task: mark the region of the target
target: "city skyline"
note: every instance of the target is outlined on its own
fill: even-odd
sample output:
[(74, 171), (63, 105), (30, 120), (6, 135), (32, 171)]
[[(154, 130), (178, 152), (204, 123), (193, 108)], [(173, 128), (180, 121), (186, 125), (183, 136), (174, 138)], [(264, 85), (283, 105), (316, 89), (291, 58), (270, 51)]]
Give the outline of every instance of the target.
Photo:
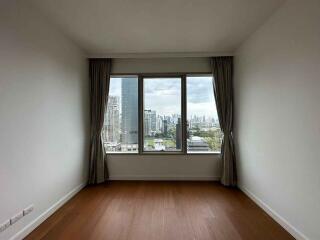
[[(172, 113), (181, 113), (181, 91), (180, 78), (174, 78), (180, 81), (172, 81), (171, 77), (169, 82), (164, 79), (159, 79), (155, 78), (148, 82), (149, 87), (145, 88), (145, 98), (148, 98), (148, 105), (143, 106), (146, 109), (156, 110), (159, 115), (168, 115)], [(215, 106), (215, 101), (213, 93), (212, 81), (212, 77), (204, 76), (199, 77), (188, 77), (187, 84), (187, 102), (188, 106), (187, 117), (189, 118), (193, 115), (218, 118)], [(120, 97), (120, 103), (121, 101), (121, 78), (117, 77), (115, 78), (111, 78), (109, 93), (110, 96), (116, 96)], [(170, 102), (170, 104), (163, 104), (163, 96), (165, 96), (166, 101)], [(212, 109), (212, 111), (208, 111), (208, 109)], [(130, 80), (133, 81), (134, 77)], [(121, 105), (120, 107), (120, 113), (121, 111)]]

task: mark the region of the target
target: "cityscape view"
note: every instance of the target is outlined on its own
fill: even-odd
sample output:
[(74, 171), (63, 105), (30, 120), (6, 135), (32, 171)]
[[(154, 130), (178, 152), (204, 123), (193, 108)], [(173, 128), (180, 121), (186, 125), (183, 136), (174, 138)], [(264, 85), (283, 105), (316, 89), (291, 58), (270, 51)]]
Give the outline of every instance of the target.
[[(181, 102), (181, 78), (144, 78), (144, 90), (143, 97), (144, 101), (143, 122), (144, 143), (143, 147), (144, 151), (182, 151), (182, 145)], [(138, 131), (139, 126), (138, 119), (138, 80), (136, 76), (130, 77), (112, 77), (110, 83), (110, 89), (102, 136), (106, 152), (130, 152), (134, 153), (138, 152)], [(220, 152), (222, 135), (217, 117), (213, 95), (212, 78), (207, 77), (188, 77), (187, 82), (187, 152)], [(197, 91), (201, 91), (201, 95), (198, 95)], [(207, 110), (212, 108), (212, 112)]]
[(135, 76), (131, 77), (125, 77), (121, 78), (117, 77), (111, 77), (110, 82), (109, 94), (107, 108), (105, 114), (104, 124), (102, 136), (106, 152), (138, 152), (138, 78)]

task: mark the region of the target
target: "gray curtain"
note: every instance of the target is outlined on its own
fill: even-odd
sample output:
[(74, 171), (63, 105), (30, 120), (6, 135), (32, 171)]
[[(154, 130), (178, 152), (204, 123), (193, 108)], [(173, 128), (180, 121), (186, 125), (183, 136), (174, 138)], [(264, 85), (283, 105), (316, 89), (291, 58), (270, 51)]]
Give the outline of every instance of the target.
[(101, 136), (101, 134), (104, 122), (104, 115), (107, 104), (109, 89), (110, 77), (111, 63), (111, 59), (90, 59), (89, 62), (90, 86), (90, 105), (91, 109), (90, 112), (91, 116), (90, 121), (90, 145), (89, 168), (89, 177), (88, 184), (96, 184), (104, 182), (108, 179), (108, 170), (106, 161), (104, 148)]
[(221, 156), (223, 164), (221, 181), (223, 185), (228, 186), (236, 186), (237, 182), (236, 165), (236, 160), (234, 148), (233, 131), (233, 57), (229, 56), (225, 57), (213, 57), (211, 60), (212, 65), (213, 81), (213, 86), (218, 115), (219, 120), (221, 129), (223, 133), (223, 136), (221, 152)]

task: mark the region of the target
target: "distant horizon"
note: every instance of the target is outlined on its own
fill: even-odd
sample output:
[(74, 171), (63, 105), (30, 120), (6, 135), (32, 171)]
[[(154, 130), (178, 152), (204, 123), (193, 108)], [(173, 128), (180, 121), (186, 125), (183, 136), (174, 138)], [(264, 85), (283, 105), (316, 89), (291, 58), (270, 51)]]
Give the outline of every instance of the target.
[[(216, 119), (214, 116), (198, 115), (193, 114), (190, 116), (195, 117), (193, 116), (201, 118), (205, 116), (206, 119), (210, 119), (208, 118), (212, 119), (212, 118), (216, 120), (218, 120), (218, 116)], [(168, 116), (173, 117), (174, 114), (165, 115), (157, 114), (159, 113), (155, 110), (151, 109), (144, 109), (147, 110), (156, 111), (156, 115), (159, 116)], [(121, 116), (121, 110), (119, 113), (119, 116)], [(119, 104), (119, 111), (121, 107)], [(181, 117), (180, 113), (179, 116)], [(188, 118), (189, 120), (189, 117)]]

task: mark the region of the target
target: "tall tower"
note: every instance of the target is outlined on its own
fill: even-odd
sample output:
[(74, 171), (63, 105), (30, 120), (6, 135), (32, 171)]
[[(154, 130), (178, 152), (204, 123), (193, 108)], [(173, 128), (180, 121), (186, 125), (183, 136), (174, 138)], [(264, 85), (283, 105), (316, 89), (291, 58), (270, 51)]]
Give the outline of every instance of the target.
[(108, 99), (107, 111), (106, 114), (104, 126), (104, 141), (109, 142), (119, 142), (120, 138), (119, 131), (119, 97), (115, 96), (109, 96)]
[(151, 111), (150, 115), (151, 121), (151, 131), (156, 132), (157, 128), (157, 118), (156, 111)]
[(152, 129), (151, 130), (152, 121), (151, 123), (152, 117), (151, 119), (152, 114), (151, 116), (152, 111), (150, 110), (145, 109), (144, 112), (144, 135), (149, 136), (151, 136), (151, 131)]
[(122, 117), (121, 125), (122, 133), (121, 140), (122, 144), (138, 144), (138, 80), (131, 78), (122, 78), (121, 87), (121, 119)]
[(178, 121), (176, 125), (176, 149), (181, 149), (182, 145), (181, 147), (182, 140), (181, 137), (182, 139), (181, 132), (181, 118), (178, 118)]
[(163, 120), (163, 135), (166, 137), (168, 133), (168, 121), (167, 120)]

